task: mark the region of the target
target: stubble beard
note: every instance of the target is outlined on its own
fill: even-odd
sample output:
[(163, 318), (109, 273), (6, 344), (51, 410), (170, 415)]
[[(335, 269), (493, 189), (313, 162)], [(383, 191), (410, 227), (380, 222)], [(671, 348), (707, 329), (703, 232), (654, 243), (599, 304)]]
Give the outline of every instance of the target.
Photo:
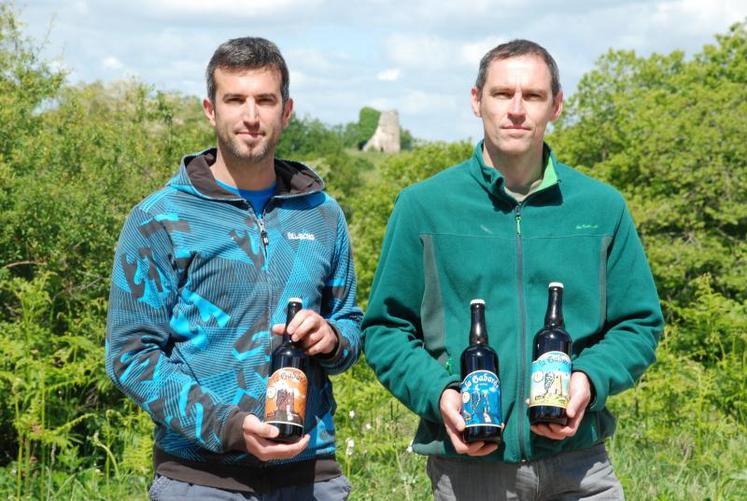
[(217, 142), (223, 153), (231, 158), (235, 163), (242, 164), (255, 165), (267, 160), (267, 158), (274, 154), (275, 148), (277, 144), (277, 139), (273, 142), (271, 138), (264, 136), (262, 141), (251, 148), (244, 144), (240, 144), (241, 140), (237, 137), (230, 137), (227, 141), (218, 134)]

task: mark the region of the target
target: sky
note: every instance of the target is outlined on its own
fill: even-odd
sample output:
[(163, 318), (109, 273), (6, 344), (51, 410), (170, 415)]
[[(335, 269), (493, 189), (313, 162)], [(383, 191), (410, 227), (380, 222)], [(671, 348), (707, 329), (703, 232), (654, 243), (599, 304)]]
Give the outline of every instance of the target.
[(274, 0), (262, 2), (252, 0), (15, 0), (25, 34), (44, 46), (42, 54), (51, 64), (67, 69), (69, 83), (136, 78), (161, 90), (205, 97), (204, 69), (215, 48), (226, 39), (243, 36), (262, 36), (277, 43), (290, 68), (290, 88), (297, 115), (317, 118), (330, 125), (357, 121), (359, 109), (368, 105), (380, 110), (397, 109), (401, 125), (419, 139), (449, 141), (482, 138), (482, 123), (471, 112), (470, 93), (482, 55), (497, 44), (516, 38), (535, 40), (549, 50), (559, 64), (561, 81), (566, 96), (572, 94), (580, 78), (594, 67), (595, 61), (609, 49), (631, 49), (644, 56), (681, 49), (690, 56), (715, 39), (714, 35), (726, 32), (731, 24), (747, 20), (747, 0), (609, 0), (579, 1), (527, 0), (523, 2), (503, 0)]

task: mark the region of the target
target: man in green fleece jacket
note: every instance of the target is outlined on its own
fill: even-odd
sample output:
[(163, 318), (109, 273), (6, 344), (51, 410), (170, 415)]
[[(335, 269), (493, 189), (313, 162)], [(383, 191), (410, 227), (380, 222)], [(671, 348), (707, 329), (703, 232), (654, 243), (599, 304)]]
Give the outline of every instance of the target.
[[(414, 451), (429, 455), (428, 468), (435, 499), (622, 499), (623, 491), (610, 466), (602, 441), (613, 434), (616, 421), (606, 408), (607, 398), (632, 386), (654, 359), (663, 320), (653, 279), (638, 235), (622, 196), (613, 188), (592, 179), (559, 162), (544, 140), (545, 128), (561, 114), (563, 101), (556, 62), (544, 48), (528, 40), (514, 40), (490, 50), (482, 59), (472, 97), (473, 112), (484, 122), (484, 140), (478, 143), (471, 158), (401, 192), (390, 218), (364, 324), (364, 348), (367, 360), (384, 386), (421, 418), (413, 444)], [(484, 298), (489, 342), (499, 355), (502, 417), (505, 424), (502, 445), (463, 442), (461, 437), (460, 356), (468, 344), (470, 299)], [(529, 425), (528, 410), (533, 337), (543, 323), (549, 281), (565, 283), (564, 315), (566, 327), (573, 340), (568, 425)]]

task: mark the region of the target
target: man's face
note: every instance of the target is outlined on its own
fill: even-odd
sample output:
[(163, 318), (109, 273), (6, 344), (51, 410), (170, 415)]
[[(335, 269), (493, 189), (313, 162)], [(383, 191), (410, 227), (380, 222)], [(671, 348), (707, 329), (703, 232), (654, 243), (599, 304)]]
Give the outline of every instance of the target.
[(527, 55), (492, 61), (489, 65), (485, 83), (480, 94), (476, 88), (472, 88), (472, 105), (475, 115), (482, 118), (486, 144), (504, 155), (519, 156), (542, 148), (545, 130), (548, 123), (556, 120), (562, 110), (562, 92), (553, 98), (551, 87), (551, 73), (541, 56)]
[(204, 112), (216, 132), (217, 141), (222, 153), (242, 162), (257, 163), (273, 156), (282, 131), (288, 124), (292, 110), (293, 103), (290, 98), (283, 104), (281, 94), (281, 73), (273, 68), (249, 69), (234, 71), (216, 68), (214, 75), (216, 89), (214, 102), (206, 98), (203, 102)]

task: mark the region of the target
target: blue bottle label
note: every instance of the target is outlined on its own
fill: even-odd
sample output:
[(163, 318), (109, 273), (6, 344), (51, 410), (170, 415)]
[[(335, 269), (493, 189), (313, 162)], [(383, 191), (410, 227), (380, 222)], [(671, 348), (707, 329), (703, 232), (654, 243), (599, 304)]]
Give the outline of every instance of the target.
[(549, 406), (566, 408), (569, 400), (569, 389), (571, 373), (571, 361), (568, 355), (559, 351), (552, 351), (543, 354), (532, 363), (531, 372), (530, 407), (539, 406)]
[(501, 414), (500, 380), (495, 373), (485, 370), (478, 370), (467, 375), (460, 386), (462, 401), (462, 415), (465, 421), (466, 427), (487, 426), (502, 427)]

